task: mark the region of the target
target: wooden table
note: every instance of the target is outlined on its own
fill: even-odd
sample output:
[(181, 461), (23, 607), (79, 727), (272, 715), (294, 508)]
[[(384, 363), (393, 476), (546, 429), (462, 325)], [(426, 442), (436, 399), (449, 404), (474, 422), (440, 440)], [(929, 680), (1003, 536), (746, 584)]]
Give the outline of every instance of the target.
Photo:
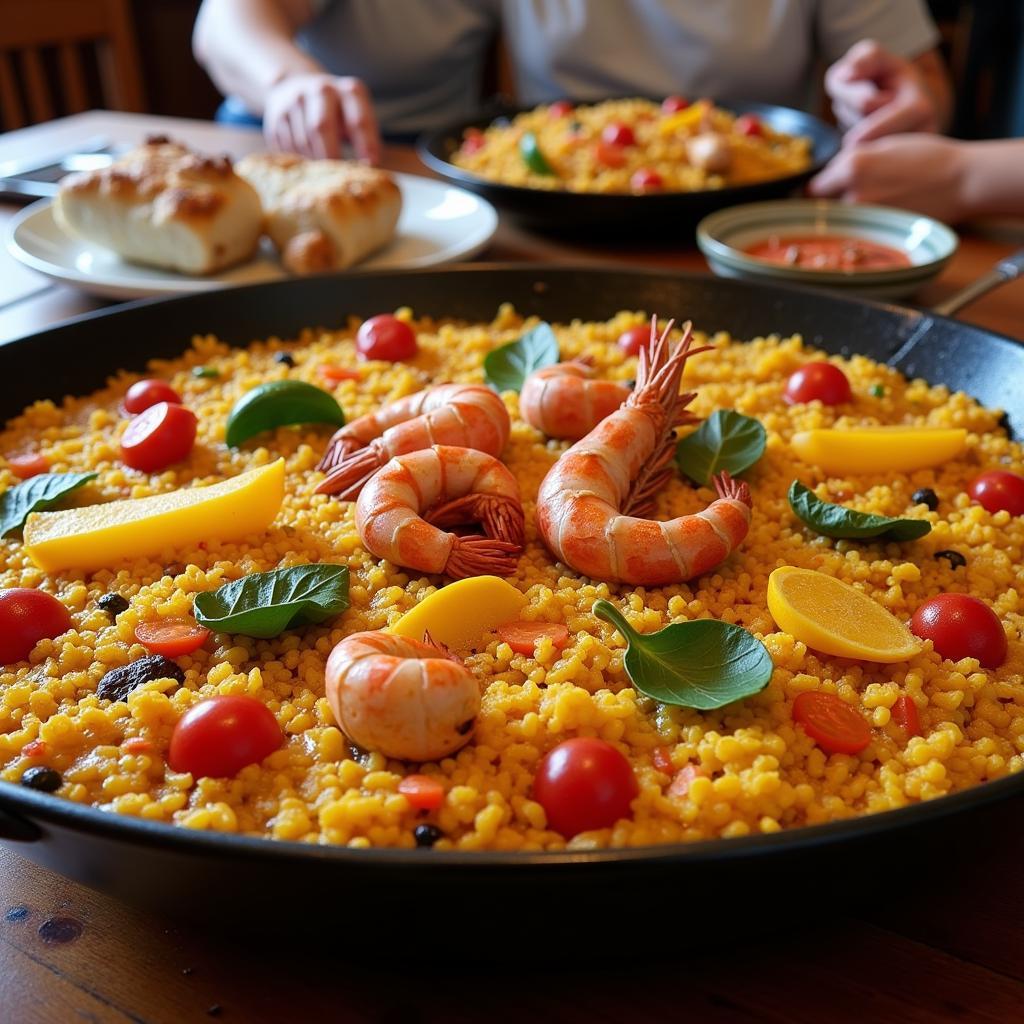
[[(114, 1022), (245, 1021), (430, 1022), (556, 1020), (570, 1021), (857, 1022), (1024, 1021), (1024, 800), (994, 811), (975, 849), (916, 886), (922, 865), (868, 865), (851, 884), (863, 887), (862, 911), (836, 919), (807, 892), (767, 894), (768, 901), (803, 901), (807, 920), (800, 929), (695, 955), (678, 955), (658, 935), (621, 936), (611, 921), (606, 936), (580, 935), (578, 953), (593, 946), (593, 961), (566, 967), (559, 949), (546, 950), (542, 933), (535, 947), (517, 953), (515, 968), (466, 965), (455, 952), (449, 965), (419, 965), (413, 933), (396, 925), (396, 945), (353, 963), (338, 949), (311, 949), (301, 935), (263, 935), (243, 944), (155, 918), (44, 871), (0, 847), (0, 1022), (18, 1024), (74, 1021)], [(258, 135), (196, 123), (95, 113), (0, 138), (0, 162), (99, 132), (130, 142), (153, 130), (167, 130), (207, 148), (240, 154), (259, 146)], [(0, 254), (0, 343), (103, 304), (24, 269)], [(487, 256), (492, 259), (595, 263), (615, 261), (705, 270), (700, 254), (669, 238), (662, 247), (616, 245), (583, 247), (535, 237), (503, 224)], [(1022, 243), (1013, 232), (1002, 238), (967, 232), (960, 251), (943, 277), (918, 298), (924, 305), (942, 300)], [(983, 299), (963, 314), (970, 321), (1024, 340), (1024, 282), (1016, 282)], [(391, 150), (387, 162), (393, 169), (423, 172), (411, 151)], [(417, 939), (427, 946), (446, 937), (429, 929)], [(684, 921), (685, 879), (680, 879), (678, 899)], [(0, 206), (0, 222), (17, 208)]]

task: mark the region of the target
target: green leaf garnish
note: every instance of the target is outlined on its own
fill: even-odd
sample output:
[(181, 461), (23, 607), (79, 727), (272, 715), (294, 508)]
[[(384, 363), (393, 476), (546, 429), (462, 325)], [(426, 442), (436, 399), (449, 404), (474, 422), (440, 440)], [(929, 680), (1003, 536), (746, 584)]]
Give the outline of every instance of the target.
[(734, 475), (742, 472), (756, 463), (764, 453), (767, 434), (759, 421), (731, 410), (717, 410), (695, 431), (679, 441), (676, 451), (677, 462), (682, 472), (697, 484), (707, 485), (713, 476), (725, 470)]
[(284, 631), (302, 625), (319, 623), (338, 614), (348, 607), (348, 567), (334, 564), (316, 563), (252, 574), (222, 586), (218, 590), (197, 595), (194, 602), (194, 614), (198, 623), (217, 632), (233, 633), (264, 639), (276, 637)]
[(52, 509), (68, 494), (96, 478), (97, 472), (83, 473), (53, 473), (39, 474), (5, 491), (0, 497), (0, 537), (6, 537), (22, 528), (29, 514)]
[(216, 379), (220, 377), (220, 369), (210, 366), (196, 366), (192, 368), (192, 376), (198, 378)]
[(519, 142), (520, 155), (528, 168), (538, 174), (551, 176), (555, 173), (542, 151), (535, 134), (531, 132), (525, 132)]
[(634, 630), (618, 609), (608, 601), (600, 600), (593, 604), (593, 613), (613, 625), (625, 638), (629, 644), (624, 660), (624, 667), (635, 688), (641, 693), (662, 703), (703, 710), (716, 709), (764, 690), (771, 678), (774, 666), (767, 647), (744, 628), (717, 620), (696, 620), (670, 625), (653, 634), (641, 634)]
[(557, 338), (549, 324), (542, 322), (522, 335), (518, 340), (504, 345), (488, 353), (484, 360), (485, 381), (497, 391), (520, 391), (527, 377), (536, 370), (559, 362), (560, 356)]
[(789, 503), (795, 515), (817, 533), (833, 538), (844, 539), (864, 539), (880, 537), (893, 541), (909, 541), (919, 539), (931, 531), (931, 524), (925, 519), (895, 518), (860, 512), (820, 499), (808, 488), (794, 479), (788, 493)]
[(226, 442), (229, 447), (237, 447), (254, 435), (285, 425), (312, 423), (325, 423), (341, 426), (345, 423), (344, 415), (336, 400), (328, 393), (306, 382), (295, 380), (277, 380), (262, 384), (245, 394), (234, 406), (228, 418), (226, 432)]

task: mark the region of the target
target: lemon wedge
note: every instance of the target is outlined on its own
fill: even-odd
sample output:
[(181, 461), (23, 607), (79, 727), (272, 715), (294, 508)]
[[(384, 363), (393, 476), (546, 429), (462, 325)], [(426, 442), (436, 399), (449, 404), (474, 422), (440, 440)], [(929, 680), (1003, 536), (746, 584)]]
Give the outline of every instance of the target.
[(496, 576), (486, 575), (467, 578), (451, 583), (423, 599), (389, 628), (387, 632), (422, 641), (425, 632), (429, 632), (432, 639), (456, 650), (463, 650), (479, 642), (487, 633), (508, 622), (516, 620), (527, 601), (522, 593), (506, 581)]
[(769, 576), (767, 595), (768, 610), (779, 627), (809, 647), (826, 654), (881, 663), (893, 663), (908, 660), (920, 651), (921, 644), (903, 623), (866, 594), (833, 577), (814, 570), (786, 566), (775, 569)]
[(48, 572), (66, 569), (93, 570), (140, 557), (155, 555), (168, 548), (191, 548), (206, 538), (221, 541), (237, 540), (266, 530), (277, 515), (284, 498), (284, 459), (213, 485), (182, 489), (153, 496), (65, 510), (30, 514), (23, 532), (26, 553), (38, 567)]
[(833, 474), (884, 472), (908, 472), (940, 465), (960, 455), (966, 446), (966, 430), (958, 428), (936, 428), (905, 426), (814, 429), (793, 434), (790, 445), (795, 454), (806, 463), (817, 466)]

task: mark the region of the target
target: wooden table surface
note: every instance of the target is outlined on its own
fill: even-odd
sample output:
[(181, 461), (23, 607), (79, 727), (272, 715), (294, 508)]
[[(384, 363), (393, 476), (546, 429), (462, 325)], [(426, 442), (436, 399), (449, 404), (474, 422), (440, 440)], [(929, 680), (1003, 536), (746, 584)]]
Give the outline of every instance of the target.
[[(113, 1022), (245, 1021), (430, 1022), (554, 1020), (572, 1021), (857, 1022), (1024, 1021), (1024, 800), (994, 811), (975, 848), (919, 885), (899, 884), (917, 876), (925, 865), (864, 865), (862, 911), (836, 919), (810, 898), (802, 927), (724, 949), (676, 957), (650, 934), (653, 960), (630, 955), (644, 948), (644, 936), (618, 936), (611, 921), (607, 935), (579, 938), (595, 948), (593, 963), (564, 966), (557, 949), (524, 949), (514, 965), (478, 966), (408, 964), (410, 933), (396, 925), (396, 945), (353, 964), (337, 949), (312, 950), (302, 936), (262, 935), (244, 942), (158, 919), (36, 867), (0, 845), (0, 1023)], [(0, 163), (34, 153), (58, 152), (67, 142), (98, 134), (129, 142), (162, 129), (204, 148), (240, 154), (259, 147), (259, 135), (193, 122), (93, 113), (0, 137)], [(484, 259), (608, 263), (706, 269), (703, 258), (682, 239), (666, 238), (663, 246), (577, 245), (534, 236), (503, 224)], [(0, 256), (0, 343), (105, 304), (22, 269), (5, 251)], [(964, 232), (961, 249), (941, 279), (916, 298), (924, 306), (943, 300), (1023, 243), (1018, 229)], [(1024, 340), (1024, 280), (1001, 288), (962, 313), (963, 319)], [(413, 153), (396, 149), (386, 155), (392, 169), (425, 173)], [(0, 204), (0, 228), (18, 208)], [(801, 899), (800, 893), (777, 893), (772, 900)]]

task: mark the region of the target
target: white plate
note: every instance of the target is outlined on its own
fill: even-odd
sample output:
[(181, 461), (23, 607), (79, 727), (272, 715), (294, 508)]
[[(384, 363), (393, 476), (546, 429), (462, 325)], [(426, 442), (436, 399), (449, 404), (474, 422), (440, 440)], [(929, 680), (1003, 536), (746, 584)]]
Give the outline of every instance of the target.
[[(254, 259), (214, 275), (199, 277), (127, 263), (110, 251), (64, 234), (54, 219), (50, 200), (42, 200), (22, 210), (8, 225), (7, 248), (15, 258), (40, 273), (98, 296), (120, 299), (141, 298), (210, 290), (237, 284), (274, 280), (287, 276), (266, 240)], [(423, 177), (398, 173), (394, 177), (402, 191), (403, 206), (395, 237), (389, 245), (368, 258), (353, 270), (394, 270), (427, 267), (469, 259), (481, 251), (493, 237), (499, 219), (491, 203), (467, 191)]]

